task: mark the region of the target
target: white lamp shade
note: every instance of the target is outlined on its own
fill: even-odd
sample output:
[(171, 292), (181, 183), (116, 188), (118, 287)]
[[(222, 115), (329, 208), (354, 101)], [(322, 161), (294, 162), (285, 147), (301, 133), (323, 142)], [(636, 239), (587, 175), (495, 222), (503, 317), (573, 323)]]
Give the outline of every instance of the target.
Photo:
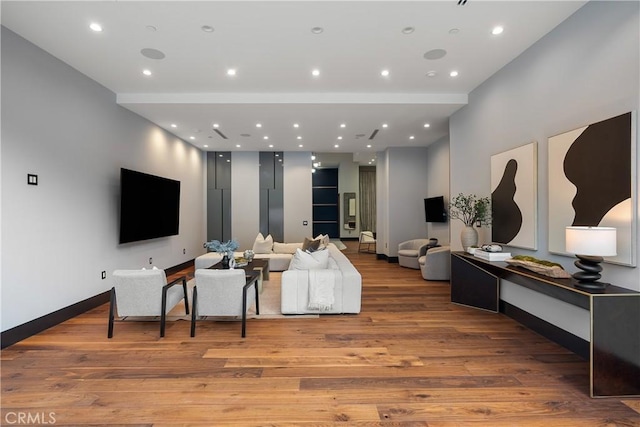
[(616, 229), (612, 227), (598, 227), (576, 226), (566, 227), (565, 239), (567, 252), (579, 255), (596, 256), (613, 256), (617, 255), (616, 246)]

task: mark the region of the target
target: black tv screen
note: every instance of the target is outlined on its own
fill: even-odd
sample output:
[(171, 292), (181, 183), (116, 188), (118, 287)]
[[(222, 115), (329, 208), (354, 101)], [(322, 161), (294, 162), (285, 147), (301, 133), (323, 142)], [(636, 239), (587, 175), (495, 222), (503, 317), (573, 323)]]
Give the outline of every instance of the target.
[(447, 216), (443, 196), (436, 196), (438, 197), (425, 198), (424, 200), (425, 216), (426, 222), (446, 222)]
[(180, 182), (170, 179), (122, 168), (121, 173), (120, 235), (119, 242), (125, 243), (175, 235), (179, 234), (180, 192)]

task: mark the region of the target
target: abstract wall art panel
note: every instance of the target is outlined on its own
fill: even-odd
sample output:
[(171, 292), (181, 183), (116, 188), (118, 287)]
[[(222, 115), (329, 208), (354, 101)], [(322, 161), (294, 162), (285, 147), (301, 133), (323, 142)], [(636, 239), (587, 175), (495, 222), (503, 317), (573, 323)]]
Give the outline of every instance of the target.
[(534, 142), (491, 156), (491, 176), (492, 242), (517, 247), (532, 249), (537, 249), (537, 143)]
[(637, 212), (635, 207), (637, 191), (635, 156), (636, 132), (636, 112), (631, 112), (551, 137), (548, 144), (549, 164), (549, 252), (572, 256), (565, 251), (565, 227), (571, 225), (616, 227), (617, 231), (617, 256), (607, 257), (605, 261), (624, 265), (635, 266), (635, 259), (637, 228)]

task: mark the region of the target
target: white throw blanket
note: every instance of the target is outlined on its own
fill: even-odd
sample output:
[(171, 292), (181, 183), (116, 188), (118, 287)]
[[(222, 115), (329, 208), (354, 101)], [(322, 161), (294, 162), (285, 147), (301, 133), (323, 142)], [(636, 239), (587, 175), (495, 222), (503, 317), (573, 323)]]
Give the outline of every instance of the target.
[(313, 310), (328, 311), (332, 309), (334, 302), (334, 271), (330, 270), (309, 270), (309, 300), (308, 309)]

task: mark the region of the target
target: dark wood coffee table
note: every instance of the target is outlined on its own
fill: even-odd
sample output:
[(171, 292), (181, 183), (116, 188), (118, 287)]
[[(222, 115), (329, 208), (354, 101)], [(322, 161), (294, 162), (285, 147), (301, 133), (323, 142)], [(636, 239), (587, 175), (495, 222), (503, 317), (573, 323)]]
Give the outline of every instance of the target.
[[(255, 258), (245, 266), (238, 266), (234, 268), (239, 268), (244, 270), (248, 273), (253, 271), (257, 271), (261, 274), (258, 279), (258, 288), (261, 293), (262, 291), (262, 280), (269, 280), (269, 259), (257, 259)], [(219, 262), (208, 268), (213, 269), (222, 269), (222, 264), (223, 263)]]

